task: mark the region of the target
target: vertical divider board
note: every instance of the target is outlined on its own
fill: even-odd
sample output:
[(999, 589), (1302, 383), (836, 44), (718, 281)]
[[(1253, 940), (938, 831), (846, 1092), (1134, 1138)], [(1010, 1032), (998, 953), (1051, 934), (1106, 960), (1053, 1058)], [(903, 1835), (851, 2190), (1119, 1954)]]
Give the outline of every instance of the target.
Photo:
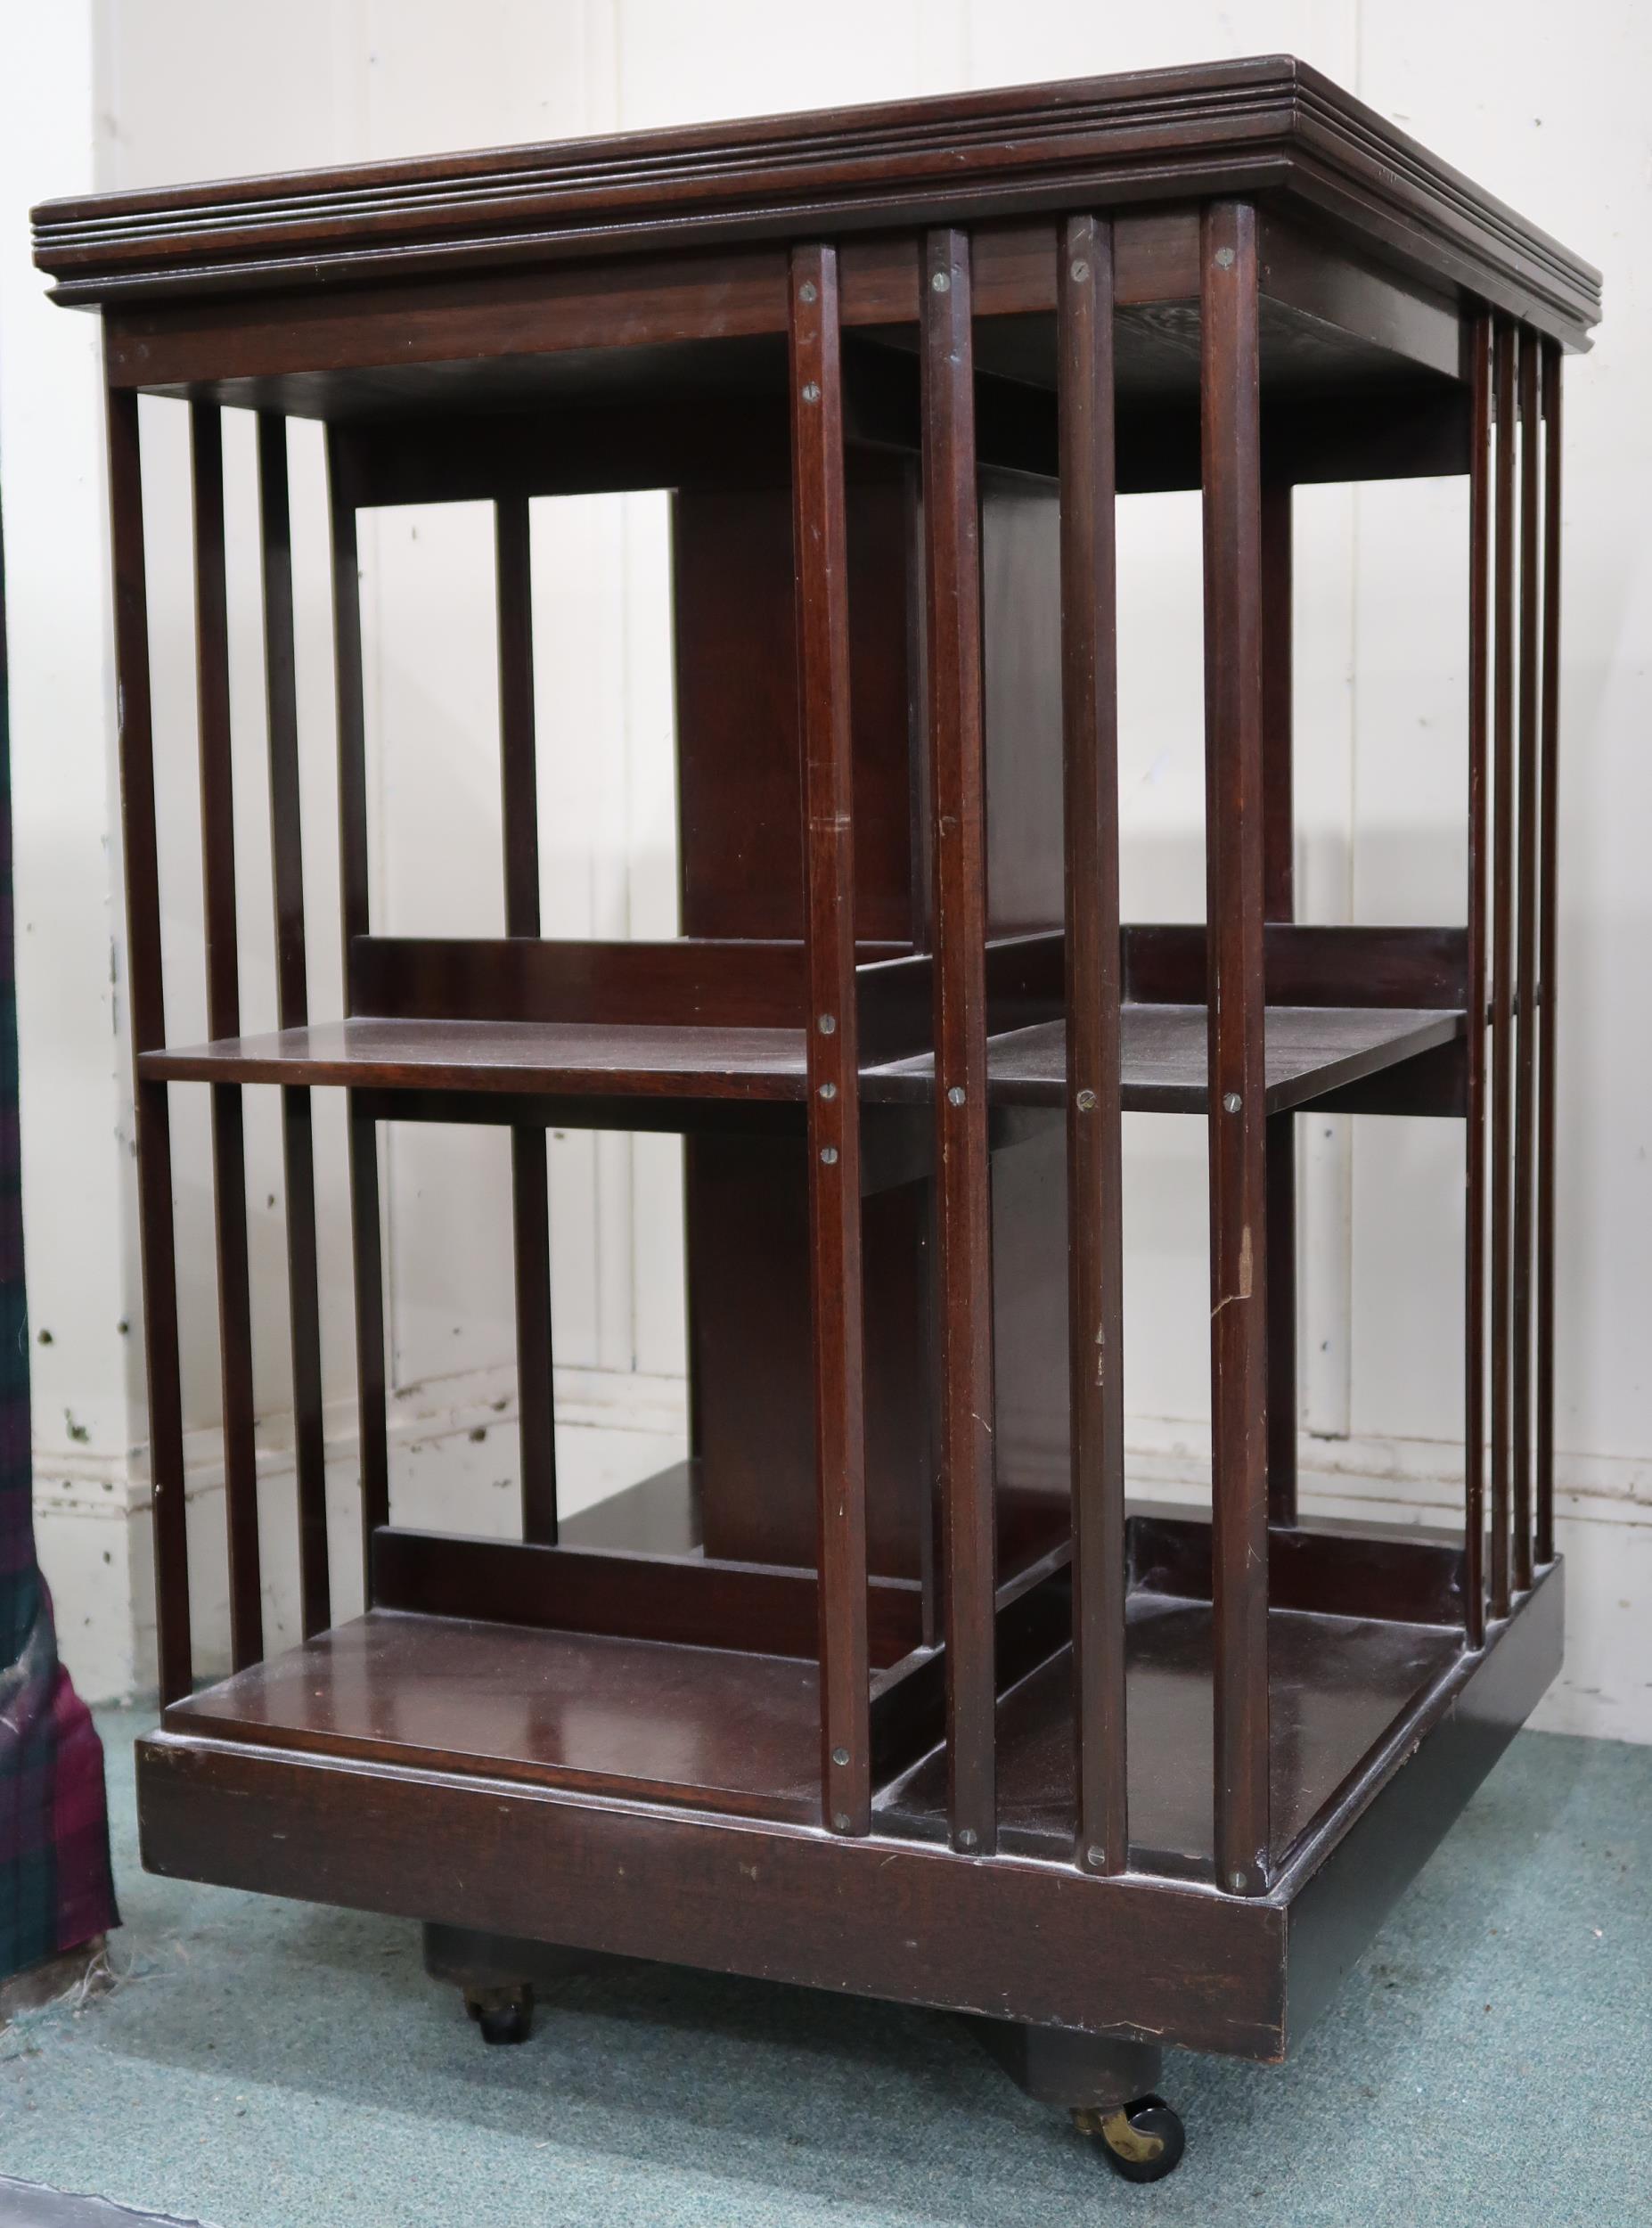
[[(257, 421), (263, 614), (278, 1022), (282, 1028), (302, 1026), (308, 1017), (294, 640), (290, 495), (285, 418), (262, 412)], [(331, 1625), (331, 1593), (325, 1497), (325, 1463), (311, 1092), (306, 1087), (284, 1087), (281, 1098), (298, 1512), (301, 1630), (307, 1638)]]
[(1560, 575), (1562, 483), (1561, 350), (1546, 342), (1543, 354), (1544, 462), (1542, 753), (1539, 806), (1541, 897), (1537, 982), (1540, 1069), (1536, 1143), (1536, 1356), (1534, 1486), (1534, 1556), (1540, 1568), (1554, 1560), (1553, 1484), (1554, 1439), (1553, 1345), (1555, 1314), (1555, 1141), (1557, 1077), (1557, 998), (1556, 906), (1558, 857)]
[(1211, 1224), (1214, 1798), (1214, 1848), (1217, 1885), (1237, 1894), (1264, 1892), (1269, 1871), (1266, 1120), (1264, 1076), (1263, 717), (1259, 283), (1255, 209), (1248, 203), (1223, 201), (1206, 204), (1201, 219), (1201, 404), (1204, 526)]
[[(370, 930), (369, 835), (356, 491), (347, 433), (330, 426), (327, 439), (339, 760), (340, 881), (345, 1011), (350, 1010), (351, 946)], [(372, 1533), (389, 1520), (383, 1266), (376, 1126), (354, 1091), (348, 1094), (348, 1154), (361, 1469), (364, 1602), (372, 1603)]]
[(1480, 315), (1472, 326), (1468, 777), (1468, 872), (1466, 975), (1468, 1003), (1465, 1093), (1465, 1495), (1464, 1636), (1472, 1650), (1484, 1645), (1485, 1617), (1484, 1506), (1485, 1326), (1486, 803), (1490, 655), (1489, 568), (1491, 545), (1492, 332), (1490, 316)]
[(1490, 1617), (1506, 1618), (1510, 1602), (1510, 1264), (1511, 1238), (1514, 822), (1516, 389), (1514, 328), (1500, 317), (1493, 336), (1494, 494), (1492, 932), (1492, 991), (1489, 1209), (1491, 1220), (1490, 1371)]
[(1530, 329), (1521, 329), (1518, 362), (1520, 496), (1517, 834), (1515, 977), (1517, 1023), (1514, 1101), (1513, 1236), (1511, 1405), (1513, 1412), (1512, 1509), (1513, 1585), (1529, 1590), (1533, 1576), (1533, 1274), (1534, 1199), (1533, 1127), (1536, 1107), (1536, 975), (1540, 706), (1542, 467), (1538, 340)]
[[(541, 934), (536, 722), (528, 501), (515, 495), (495, 501), (497, 646), (499, 676), (505, 926), (507, 937), (534, 938)], [(512, 1214), (523, 1538), (531, 1544), (555, 1544), (558, 1534), (554, 1426), (547, 1138), (544, 1127), (519, 1124), (511, 1129)]]
[[(241, 1032), (221, 411), (215, 404), (196, 401), (190, 406), (199, 753), (209, 1032), (215, 1038), (234, 1037)], [(217, 1286), (232, 1665), (237, 1671), (260, 1659), (263, 1651), (261, 1560), (258, 1520), (243, 1110), (240, 1085), (213, 1085), (210, 1093), (215, 1237)]]
[(165, 1043), (157, 821), (138, 399), (135, 392), (110, 388), (106, 389), (119, 742), (128, 942), (130, 1026), (135, 1069), (135, 1126), (156, 1582), (159, 1693), (163, 1707), (187, 1695), (193, 1683), (168, 1087), (136, 1077), (136, 1058)]
[(809, 1197), (817, 1494), (822, 1817), (834, 1833), (864, 1836), (871, 1823), (861, 1184), (847, 561), (838, 256), (832, 246), (798, 245), (789, 257), (789, 371), (806, 895), (806, 965), (808, 983)]
[(1126, 1594), (1123, 1382), (1123, 1217), (1112, 228), (1109, 223), (1083, 214), (1067, 219), (1060, 245), (1058, 283), (1067, 1062), (1067, 1122), (1075, 1731), (1077, 1797), (1075, 1856), (1080, 1868), (1108, 1875), (1127, 1872)]
[(969, 1855), (991, 1854), (996, 1842), (995, 1704), (995, 1573), (991, 1184), (986, 1102), (985, 769), (978, 494), (976, 461), (969, 238), (962, 231), (942, 227), (926, 234), (920, 275), (923, 538), (927, 612), (926, 659), (934, 896), (936, 1287), (934, 1304), (939, 1336), (939, 1413), (950, 1825), (953, 1847)]

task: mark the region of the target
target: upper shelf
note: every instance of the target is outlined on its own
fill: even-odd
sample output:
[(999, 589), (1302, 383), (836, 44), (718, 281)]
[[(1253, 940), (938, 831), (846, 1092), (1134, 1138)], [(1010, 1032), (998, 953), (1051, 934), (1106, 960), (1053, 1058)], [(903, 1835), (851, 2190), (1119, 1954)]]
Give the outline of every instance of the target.
[[(147, 1079), (555, 1096), (801, 1102), (806, 1096), (806, 1037), (800, 1029), (362, 1018), (141, 1055), (138, 1071)], [(1462, 1032), (1460, 1012), (1408, 1009), (1275, 1006), (1267, 1011), (1264, 1038), (1269, 1112), (1284, 1111), (1447, 1043)], [(1204, 1006), (1130, 1003), (1122, 1010), (1123, 1102), (1125, 1110), (1202, 1112), (1206, 1103), (1206, 1017)], [(989, 1039), (989, 1094), (996, 1105), (1059, 1107), (1065, 1096), (1065, 1031), (1059, 1021), (1008, 1030)], [(924, 1104), (933, 1096), (933, 1056), (925, 1054), (864, 1069), (862, 1092), (870, 1103)]]
[(125, 307), (244, 293), (299, 297), (340, 287), (603, 258), (751, 249), (800, 237), (909, 233), (930, 224), (1045, 219), (1065, 209), (1163, 209), (1216, 194), (1261, 196), (1384, 264), (1454, 296), (1460, 289), (1579, 347), (1599, 314), (1599, 282), (1593, 269), (1313, 70), (1285, 55), (905, 102), (51, 202), (35, 211), (37, 259), (68, 302)]

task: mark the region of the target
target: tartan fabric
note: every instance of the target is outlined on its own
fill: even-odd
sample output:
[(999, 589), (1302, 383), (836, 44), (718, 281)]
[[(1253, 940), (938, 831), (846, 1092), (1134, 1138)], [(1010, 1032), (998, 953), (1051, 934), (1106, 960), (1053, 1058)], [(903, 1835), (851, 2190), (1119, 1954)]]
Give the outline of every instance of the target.
[(33, 1537), (29, 1351), (20, 1197), (9, 750), (5, 651), (4, 540), (0, 537), (0, 1982), (117, 1924), (110, 1874), (101, 1741), (57, 1657), (50, 1598), (37, 1564)]

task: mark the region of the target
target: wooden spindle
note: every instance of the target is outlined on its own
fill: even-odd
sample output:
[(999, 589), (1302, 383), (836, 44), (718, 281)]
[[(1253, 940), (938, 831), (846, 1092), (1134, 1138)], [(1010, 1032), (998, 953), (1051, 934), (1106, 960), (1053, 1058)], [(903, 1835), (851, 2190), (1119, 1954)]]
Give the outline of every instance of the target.
[(927, 234), (922, 268), (922, 429), (928, 689), (936, 962), (936, 1291), (940, 1357), (939, 1464), (943, 1499), (950, 1814), (953, 1846), (977, 1855), (995, 1847), (995, 1575), (991, 1192), (986, 1096), (985, 772), (978, 500), (976, 459), (969, 245), (966, 233), (947, 227)]
[(1537, 1110), (1534, 1492), (1534, 1556), (1539, 1568), (1554, 1560), (1555, 1138), (1557, 1082), (1557, 910), (1562, 474), (1561, 350), (1547, 342), (1543, 356), (1544, 453), (1542, 736), (1541, 740), (1538, 994), (1539, 1087)]
[(1466, 962), (1468, 1011), (1465, 1118), (1465, 1560), (1464, 1607), (1466, 1643), (1476, 1650), (1484, 1644), (1485, 1616), (1484, 1529), (1485, 1321), (1486, 811), (1490, 659), (1490, 622), (1492, 343), (1491, 319), (1481, 315), (1472, 329), (1468, 764), (1468, 872)]
[[(241, 1034), (221, 414), (214, 403), (190, 405), (199, 746), (209, 1032), (215, 1040)], [(239, 1670), (262, 1657), (262, 1603), (243, 1116), (240, 1086), (214, 1084), (210, 1101), (232, 1663)]]
[[(286, 421), (279, 414), (265, 413), (257, 421), (273, 881), (275, 928), (277, 1017), (282, 1029), (302, 1026), (307, 1021), (307, 989)], [(298, 1516), (301, 1630), (307, 1638), (331, 1622), (325, 1494), (325, 1464), (312, 1110), (308, 1089), (283, 1086), (281, 1098)]]
[[(369, 833), (356, 494), (348, 434), (330, 427), (328, 454), (339, 787), (340, 897), (346, 1013), (351, 1010), (352, 947), (370, 928)], [(372, 1533), (389, 1520), (383, 1269), (376, 1124), (356, 1091), (347, 1094), (348, 1134), (361, 1471), (364, 1601), (372, 1602)]]
[[(1264, 920), (1287, 922), (1294, 919), (1293, 488), (1288, 479), (1270, 476), (1264, 482), (1261, 498), (1264, 848)], [(1297, 1516), (1297, 1140), (1296, 1115), (1288, 1111), (1271, 1118), (1267, 1124), (1268, 1493), (1270, 1522), (1294, 1526)]]
[(1493, 848), (1491, 886), (1492, 1007), (1490, 1067), (1490, 1167), (1487, 1195), (1491, 1228), (1490, 1352), (1490, 1614), (1495, 1620), (1509, 1614), (1511, 1436), (1510, 1364), (1514, 822), (1515, 791), (1515, 504), (1517, 442), (1514, 328), (1500, 318), (1493, 340), (1494, 463)]
[(1062, 240), (1059, 294), (1066, 947), (1067, 1118), (1074, 1668), (1077, 1783), (1076, 1860), (1082, 1868), (1108, 1875), (1128, 1870), (1126, 1702), (1126, 1589), (1123, 1384), (1123, 1216), (1120, 999), (1112, 231), (1109, 225), (1086, 214), (1068, 219)]
[(1520, 440), (1520, 526), (1515, 991), (1517, 1023), (1514, 1102), (1511, 1309), (1511, 1406), (1512, 1410), (1511, 1532), (1514, 1586), (1528, 1590), (1533, 1577), (1533, 1523), (1534, 1128), (1536, 1101), (1537, 907), (1540, 710), (1542, 459), (1537, 335), (1523, 328), (1518, 349), (1518, 405)]
[(1245, 202), (1207, 203), (1201, 225), (1202, 430), (1204, 504), (1207, 902), (1209, 966), (1208, 1121), (1210, 1145), (1212, 1297), (1214, 1852), (1218, 1884), (1238, 1894), (1265, 1889), (1269, 1858), (1266, 1110), (1264, 1067), (1263, 703), (1259, 305), (1255, 209)]
[[(134, 1060), (165, 1044), (165, 1026), (155, 781), (138, 400), (131, 390), (110, 389), (106, 395), (114, 600), (114, 635), (127, 931), (129, 1015)], [(169, 1110), (167, 1085), (138, 1079), (135, 1084), (135, 1130), (156, 1586), (159, 1694), (163, 1707), (187, 1695), (193, 1684)]]
[[(527, 498), (515, 496), (495, 503), (497, 643), (501, 725), (503, 862), (506, 934), (511, 938), (537, 938), (541, 923), (529, 511)], [(552, 1545), (558, 1536), (547, 1138), (544, 1126), (517, 1125), (511, 1130), (512, 1210), (523, 1539)]]
[(834, 1832), (863, 1835), (870, 1830), (871, 1809), (862, 1225), (846, 542), (838, 258), (832, 247), (802, 246), (790, 254), (790, 353), (793, 491), (806, 901), (806, 963), (809, 985), (808, 1134), (820, 1617), (822, 1815)]

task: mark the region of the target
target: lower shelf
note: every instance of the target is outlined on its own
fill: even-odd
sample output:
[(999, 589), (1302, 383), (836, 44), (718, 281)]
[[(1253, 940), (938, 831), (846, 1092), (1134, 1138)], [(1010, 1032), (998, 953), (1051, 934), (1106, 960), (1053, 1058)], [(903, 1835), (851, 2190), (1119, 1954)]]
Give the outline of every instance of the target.
[(171, 1707), (166, 1728), (441, 1772), (504, 1778), (670, 1802), (772, 1820), (814, 1823), (819, 1814), (818, 1671), (805, 1660), (376, 1610)]
[[(1275, 1609), (1269, 1618), (1272, 1848), (1276, 1859), (1298, 1838), (1402, 1715), (1459, 1659), (1460, 1635), (1449, 1628)], [(1171, 1877), (1207, 1875), (1214, 1845), (1212, 1767), (1212, 1611), (1208, 1604), (1138, 1590), (1129, 1597), (1127, 1636), (1129, 1817), (1136, 1868)], [(1063, 1649), (1003, 1696), (998, 1716), (1000, 1847), (1007, 1852), (1067, 1859), (1074, 1847), (1076, 1814), (1070, 1650)], [(884, 1794), (877, 1829), (942, 1839), (946, 1829), (946, 1774), (945, 1753), (936, 1750)]]
[[(438, 1772), (503, 1778), (790, 1823), (819, 1823), (818, 1672), (811, 1660), (379, 1610), (205, 1691), (167, 1712), (167, 1729)], [(1460, 1636), (1449, 1628), (1278, 1609), (1270, 1617), (1274, 1853), (1280, 1855), (1325, 1806), (1394, 1724), (1458, 1659)], [(1213, 1857), (1210, 1605), (1139, 1589), (1130, 1596), (1128, 1657), (1131, 1831), (1138, 1867), (1171, 1878), (1207, 1876)], [(1000, 1845), (1008, 1852), (1064, 1859), (1072, 1850), (1075, 1813), (1070, 1653), (1064, 1646), (1009, 1690), (999, 1705)], [(930, 1732), (909, 1748), (879, 1794), (875, 1830), (919, 1840), (945, 1838), (946, 1764)]]

